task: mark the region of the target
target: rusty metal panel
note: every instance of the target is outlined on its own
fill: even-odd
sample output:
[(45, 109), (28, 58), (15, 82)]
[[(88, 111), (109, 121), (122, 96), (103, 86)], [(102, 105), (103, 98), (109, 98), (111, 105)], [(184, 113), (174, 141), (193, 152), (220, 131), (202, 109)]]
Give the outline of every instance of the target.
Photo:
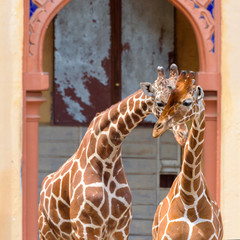
[(84, 0), (73, 0), (57, 15), (55, 22), (55, 79), (54, 102), (54, 123), (60, 125), (88, 125), (96, 113), (105, 109), (111, 105), (110, 82), (111, 75), (110, 62), (110, 50), (111, 46), (110, 35), (111, 30), (110, 21), (110, 9), (108, 0), (100, 0), (96, 1)]
[(163, 65), (166, 70), (173, 60), (174, 42), (174, 7), (166, 0), (140, 0), (134, 1), (126, 0), (122, 0), (122, 43), (123, 47), (122, 52), (122, 98), (124, 98), (139, 88), (139, 83), (143, 81), (147, 81), (151, 82), (156, 79), (156, 67), (159, 65)]

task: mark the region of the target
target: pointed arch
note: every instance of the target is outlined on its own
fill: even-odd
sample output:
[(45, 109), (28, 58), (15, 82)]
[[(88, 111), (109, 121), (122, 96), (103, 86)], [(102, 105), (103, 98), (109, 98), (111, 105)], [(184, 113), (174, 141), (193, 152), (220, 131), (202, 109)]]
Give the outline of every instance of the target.
[[(38, 180), (38, 143), (39, 107), (44, 101), (41, 95), (41, 92), (48, 89), (48, 74), (43, 72), (43, 44), (46, 31), (49, 24), (56, 15), (70, 0), (32, 0), (38, 7), (29, 21), (29, 0), (24, 0), (24, 12), (25, 10), (24, 25), (23, 72), (23, 145), (22, 172), (23, 200), (23, 239), (29, 240), (36, 239), (38, 230), (37, 226)], [(200, 71), (197, 75), (197, 81), (202, 86), (206, 93), (206, 103), (207, 107), (206, 116), (207, 124), (205, 137), (206, 145), (210, 144), (212, 149), (206, 148), (204, 152), (205, 163), (204, 172), (212, 193), (219, 203), (220, 197), (220, 104), (221, 83), (220, 66), (220, 1), (210, 0), (169, 0), (169, 2), (182, 11), (186, 16), (190, 22), (195, 32), (198, 46), (200, 65)]]

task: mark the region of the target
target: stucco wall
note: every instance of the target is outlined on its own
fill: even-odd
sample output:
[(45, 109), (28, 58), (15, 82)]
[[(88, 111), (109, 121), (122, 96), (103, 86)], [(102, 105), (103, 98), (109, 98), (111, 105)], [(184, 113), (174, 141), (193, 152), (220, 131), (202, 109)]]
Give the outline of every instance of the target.
[(226, 0), (222, 0), (222, 67), (222, 95), (221, 142), (221, 207), (223, 216), (225, 236), (224, 239), (240, 239), (240, 233), (239, 223), (240, 215), (240, 104), (239, 106), (240, 96), (239, 92), (240, 88), (239, 68), (240, 50), (240, 43), (239, 45), (240, 33), (239, 29), (240, 15), (239, 11), (240, 7), (240, 1)]
[(0, 74), (1, 72), (0, 82), (0, 164), (0, 239), (22, 239), (21, 228), (22, 230), (22, 219), (21, 172), (22, 138), (22, 48), (23, 26), (23, 0), (9, 0), (0, 2), (0, 59)]

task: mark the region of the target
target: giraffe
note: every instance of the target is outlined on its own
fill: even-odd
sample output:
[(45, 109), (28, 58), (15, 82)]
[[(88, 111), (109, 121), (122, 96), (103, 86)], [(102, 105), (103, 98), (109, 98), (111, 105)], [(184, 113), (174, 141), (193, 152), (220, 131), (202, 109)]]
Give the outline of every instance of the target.
[[(145, 82), (141, 84), (141, 89), (120, 102), (112, 106), (108, 109), (96, 115), (90, 124), (88, 129), (76, 153), (61, 166), (56, 172), (49, 175), (43, 180), (40, 196), (38, 225), (39, 225), (40, 240), (65, 239), (90, 239), (88, 240), (102, 239), (106, 240), (113, 239), (128, 239), (129, 231), (129, 227), (132, 217), (132, 198), (131, 193), (124, 170), (121, 157), (121, 144), (128, 134), (147, 116), (152, 112), (157, 117), (159, 117), (174, 84), (178, 71), (177, 66), (173, 64), (170, 68), (170, 79), (166, 78), (163, 67), (158, 67), (158, 78), (153, 84)], [(180, 127), (171, 129), (180, 144), (184, 144), (187, 138), (188, 131), (186, 125), (182, 124)], [(168, 82), (172, 85), (168, 87)]]
[(187, 73), (182, 71), (177, 81), (176, 88), (172, 91), (167, 103), (160, 117), (156, 123), (153, 130), (153, 137), (157, 138), (161, 135), (169, 128), (176, 124), (186, 123), (188, 120), (192, 120), (192, 124), (187, 141), (184, 148), (183, 155), (183, 161), (181, 171), (175, 180), (168, 194), (165, 198), (159, 205), (156, 211), (153, 223), (152, 234), (154, 240), (167, 239), (199, 239), (222, 239), (223, 231), (222, 221), (220, 211), (216, 203), (210, 195), (201, 169), (201, 163), (203, 148), (205, 124), (205, 114), (204, 93), (201, 87), (194, 85), (194, 72)]

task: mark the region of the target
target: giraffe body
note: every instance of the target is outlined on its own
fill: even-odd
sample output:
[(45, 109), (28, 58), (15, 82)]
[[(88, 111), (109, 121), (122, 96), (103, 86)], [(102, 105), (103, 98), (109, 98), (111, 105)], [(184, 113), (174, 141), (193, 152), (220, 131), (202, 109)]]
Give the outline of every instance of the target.
[(220, 211), (216, 203), (210, 195), (201, 169), (201, 163), (204, 139), (205, 121), (205, 106), (203, 100), (203, 92), (201, 88), (192, 85), (192, 73), (187, 77), (185, 73), (181, 73), (176, 89), (172, 91), (167, 104), (155, 126), (153, 133), (153, 137), (158, 137), (172, 125), (182, 123), (192, 119), (193, 123), (184, 149), (183, 156), (182, 170), (175, 180), (167, 196), (159, 205), (156, 211), (153, 224), (152, 232), (154, 240), (167, 239), (184, 239), (188, 240), (209, 239), (222, 239), (223, 230), (222, 225), (222, 221)]
[[(170, 94), (167, 84), (168, 82), (161, 67), (158, 72), (158, 78), (153, 85), (149, 83), (142, 83), (142, 90), (138, 91), (101, 113), (96, 115), (92, 121), (76, 153), (57, 171), (51, 174), (44, 179), (40, 196), (39, 213), (39, 225), (40, 239), (44, 240), (59, 239), (69, 240), (76, 239), (93, 240), (128, 239), (129, 231), (129, 227), (132, 217), (132, 198), (131, 193), (123, 166), (121, 155), (121, 145), (126, 136), (147, 116), (152, 112), (158, 117)], [(176, 139), (179, 139), (180, 143), (184, 141), (187, 129), (184, 123), (181, 127), (174, 130)], [(173, 79), (177, 70), (174, 66), (170, 74)]]
[[(145, 101), (145, 96), (141, 90), (127, 99), (96, 116), (90, 125), (77, 151), (57, 172), (50, 175), (44, 180), (40, 198), (40, 204), (39, 209), (40, 213), (39, 224), (40, 229), (44, 229), (45, 221), (51, 228), (51, 234), (60, 239), (127, 239), (129, 231), (129, 226), (132, 216), (131, 210), (132, 200), (131, 193), (124, 170), (121, 157), (121, 144), (123, 140), (132, 129), (150, 112)], [(133, 106), (139, 106), (134, 111), (139, 114), (133, 114)], [(43, 239), (52, 239), (45, 235), (41, 234)], [(153, 104), (150, 100), (149, 105)]]

